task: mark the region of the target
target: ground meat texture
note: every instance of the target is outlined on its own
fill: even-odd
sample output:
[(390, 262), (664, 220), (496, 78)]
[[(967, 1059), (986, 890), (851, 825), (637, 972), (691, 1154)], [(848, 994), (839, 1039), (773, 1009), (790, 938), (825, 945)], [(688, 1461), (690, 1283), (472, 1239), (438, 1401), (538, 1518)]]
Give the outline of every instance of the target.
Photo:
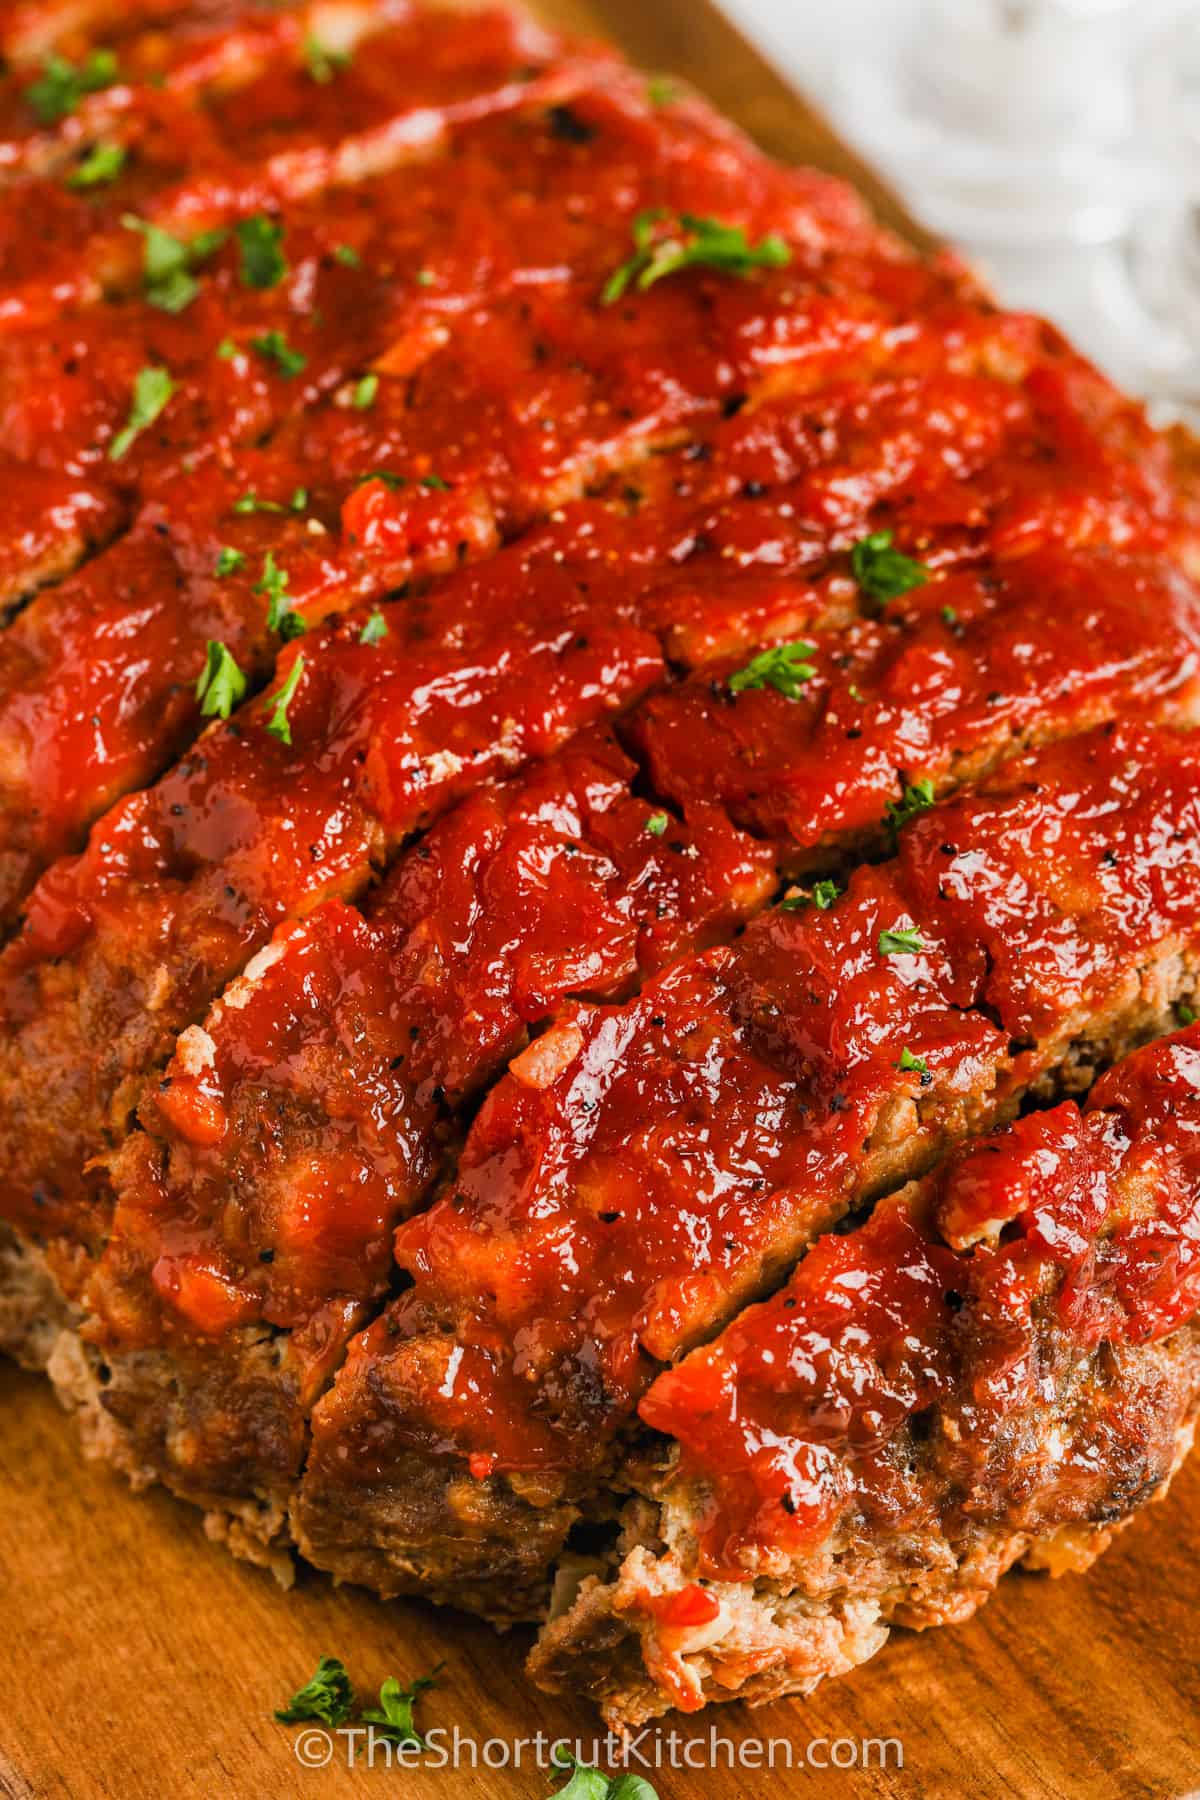
[[(581, 1007), (561, 1013), (535, 1066), (517, 1065), (487, 1096), (451, 1179), (433, 1206), (397, 1233), (397, 1258), (414, 1283), (357, 1342), (314, 1418), (315, 1441), (295, 1518), (312, 1560), (393, 1591), (423, 1585), (444, 1594), (463, 1581), (487, 1610), (538, 1612), (550, 1559), (532, 1568), (524, 1594), (508, 1578), (489, 1584), (491, 1508), (507, 1537), (523, 1496), (540, 1535), (560, 1540), (577, 1512), (598, 1506), (637, 1401), (660, 1369), (781, 1278), (804, 1246), (846, 1214), (922, 1171), (953, 1142), (1011, 1116), (1022, 1096), (1087, 1085), (1096, 1064), (1163, 1027), (1196, 986), (1196, 745), (1188, 738), (1127, 729), (1095, 734), (1011, 765), (994, 784), (923, 813), (902, 830), (893, 860), (858, 870), (833, 905), (776, 908), (753, 923), (737, 945), (681, 962), (622, 1009)], [(471, 1479), (483, 1493), (471, 1535), (459, 1533), (448, 1497)], [(432, 1488), (427, 1465), (443, 1469), (443, 1491), (418, 1521), (412, 1494)], [(396, 1530), (393, 1496), (404, 1489), (404, 1516)]]
[(715, 1700), (803, 1691), (873, 1652), (893, 1622), (920, 1627), (968, 1617), (1015, 1560), (1056, 1572), (1086, 1565), (1143, 1504), (1161, 1494), (1190, 1439), (1200, 1388), (1200, 1342), (1192, 1322), (1200, 1295), (1200, 1031), (1195, 1027), (1136, 1052), (1100, 1079), (1082, 1112), (1070, 1101), (954, 1153), (937, 1173), (882, 1204), (859, 1231), (818, 1241), (783, 1290), (658, 1380), (640, 1405), (641, 1419), (659, 1435), (644, 1445), (646, 1503), (635, 1503), (637, 1543), (610, 1582), (589, 1581), (570, 1610), (544, 1631), (531, 1668), (546, 1687), (592, 1691), (616, 1726)]
[[(204, 1020), (184, 1034), (162, 1080), (146, 1092), (139, 1125), (106, 1164), (115, 1207), (106, 1246), (84, 1294), (84, 1338), (105, 1365), (104, 1408), (126, 1429), (130, 1458), (192, 1496), (287, 1497), (303, 1449), (305, 1414), (353, 1332), (389, 1288), (394, 1224), (417, 1208), (457, 1143), (456, 1109), (524, 1047), (528, 1034), (572, 994), (617, 995), (693, 946), (726, 933), (773, 889), (773, 858), (710, 810), (681, 823), (629, 792), (634, 769), (607, 734), (595, 733), (523, 779), (469, 798), (402, 859), (361, 913), (335, 900), (277, 936)], [(146, 1408), (146, 1371), (155, 1369), (172, 1399)], [(266, 1368), (260, 1346), (273, 1339)]]
[[(471, 789), (553, 752), (580, 729), (652, 685), (662, 668), (655, 641), (633, 628), (590, 627), (583, 598), (568, 581), (543, 582), (541, 618), (511, 619), (503, 590), (481, 589), (473, 623), (467, 602), (432, 643), (418, 630), (363, 643), (361, 620), (344, 621), (317, 647), (291, 645), (273, 691), (204, 739), (157, 787), (123, 802), (102, 822), (83, 857), (55, 866), (35, 891), (24, 930), (3, 955), (4, 1011), (11, 1027), (1, 1078), (12, 1129), (4, 1138), (6, 1212), (40, 1235), (95, 1241), (96, 1220), (81, 1200), (80, 1163), (123, 1135), (144, 1075), (167, 1055), (177, 1034), (266, 942), (278, 921), (331, 895), (361, 892), (388, 851)], [(289, 679), (285, 734), (269, 732)]]

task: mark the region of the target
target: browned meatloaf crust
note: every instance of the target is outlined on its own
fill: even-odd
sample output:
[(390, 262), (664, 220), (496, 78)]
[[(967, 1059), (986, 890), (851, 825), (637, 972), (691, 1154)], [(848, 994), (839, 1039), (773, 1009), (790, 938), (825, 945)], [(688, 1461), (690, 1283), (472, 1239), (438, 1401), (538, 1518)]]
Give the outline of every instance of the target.
[[(359, 0), (328, 10), (247, 0), (66, 0), (0, 13), (0, 1348), (49, 1373), (95, 1453), (204, 1507), (210, 1532), (288, 1579), (295, 1547), (339, 1576), (472, 1607), (502, 1621), (558, 1613), (534, 1659), (538, 1680), (587, 1686), (618, 1721), (736, 1691), (764, 1699), (862, 1659), (888, 1626), (961, 1615), (1017, 1556), (1081, 1563), (1167, 1476), (1186, 1438), (1198, 1376), (1183, 1217), (1196, 1178), (1162, 1096), (1185, 1078), (1190, 1039), (1103, 1070), (1189, 1013), (1200, 984), (1200, 606), (1194, 460), (1038, 319), (1000, 311), (953, 257), (914, 255), (836, 181), (772, 164), (700, 101), (506, 11)], [(929, 1352), (933, 1389), (904, 1388), (876, 1308), (891, 1435), (820, 1443), (837, 1504), (816, 1519), (732, 1437), (704, 1463), (722, 1381), (816, 1455), (806, 1420), (839, 1393), (840, 1363), (802, 1392), (761, 1382), (751, 1366), (765, 1318), (795, 1332), (843, 1267), (878, 1285)], [(1037, 1236), (1075, 1190), (1019, 1198), (1053, 1138), (1064, 1183), (1080, 1158), (1112, 1188), (1079, 1268)], [(1008, 1335), (1041, 1380), (972, 1402)], [(903, 1281), (918, 1252), (957, 1298), (926, 1316)], [(981, 1241), (964, 1225), (986, 1164), (998, 1193)], [(576, 1599), (578, 1536), (609, 1546)], [(1001, 1282), (1017, 1268), (1040, 1285), (1025, 1312)]]
[(805, 1691), (873, 1654), (894, 1622), (919, 1628), (967, 1618), (1016, 1560), (1055, 1572), (1085, 1567), (1139, 1508), (1159, 1495), (1191, 1443), (1200, 1395), (1200, 1339), (1193, 1317), (1200, 1294), (1200, 1027), (1136, 1052), (1100, 1079), (1082, 1113), (1070, 1102), (957, 1152), (938, 1172), (883, 1203), (855, 1234), (820, 1240), (781, 1292), (659, 1379), (640, 1409), (650, 1432), (631, 1457), (622, 1559), (610, 1576), (584, 1578), (577, 1599), (542, 1633), (530, 1671), (547, 1688), (594, 1694), (613, 1725), (634, 1725), (671, 1707)]

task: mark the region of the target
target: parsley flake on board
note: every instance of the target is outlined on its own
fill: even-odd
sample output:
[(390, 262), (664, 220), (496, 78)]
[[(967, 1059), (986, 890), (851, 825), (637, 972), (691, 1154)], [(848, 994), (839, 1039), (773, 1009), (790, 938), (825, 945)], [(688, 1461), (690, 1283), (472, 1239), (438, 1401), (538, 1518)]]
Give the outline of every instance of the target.
[(389, 635), (389, 626), (381, 611), (377, 609), (370, 614), (363, 627), (358, 640), (361, 645), (373, 646)]
[(363, 1723), (370, 1725), (376, 1735), (396, 1744), (414, 1744), (425, 1748), (425, 1741), (417, 1730), (414, 1719), (414, 1706), (421, 1693), (437, 1686), (436, 1676), (440, 1671), (441, 1664), (432, 1675), (416, 1679), (410, 1688), (404, 1689), (394, 1677), (386, 1679), (380, 1687), (378, 1708), (363, 1710), (360, 1716)]
[(555, 1791), (549, 1800), (659, 1800), (656, 1791), (650, 1783), (640, 1776), (625, 1774), (608, 1777), (595, 1768), (582, 1764), (569, 1754), (556, 1750), (552, 1767), (563, 1773), (570, 1772), (570, 1778), (566, 1786)]
[(85, 96), (98, 92), (114, 84), (118, 77), (118, 65), (115, 53), (101, 47), (92, 51), (83, 63), (77, 66), (58, 54), (47, 56), (40, 77), (26, 91), (26, 98), (39, 123), (45, 126), (53, 125), (74, 113)]
[(284, 1724), (316, 1719), (331, 1727), (339, 1726), (349, 1718), (353, 1710), (353, 1690), (346, 1670), (341, 1660), (323, 1655), (312, 1678), (295, 1692), (286, 1708), (275, 1712), (275, 1718)]
[(139, 371), (136, 377), (129, 415), (126, 424), (109, 445), (108, 455), (110, 460), (117, 461), (124, 457), (140, 433), (156, 420), (168, 403), (174, 392), (174, 384), (167, 370), (157, 367), (147, 367)]
[(268, 733), (287, 745), (293, 744), (288, 710), (298, 688), (305, 662), (305, 656), (301, 651), (297, 656), (283, 685), (275, 695), (267, 697), (263, 704), (263, 711), (270, 711), (271, 715), (265, 727)]
[(241, 259), (240, 278), (243, 285), (256, 290), (266, 290), (277, 286), (288, 273), (288, 264), (282, 252), (283, 226), (258, 213), (241, 220), (234, 226)]
[(889, 803), (885, 817), (885, 824), (893, 837), (909, 821), (932, 807), (935, 803), (936, 795), (933, 781), (928, 778), (920, 778), (915, 782), (905, 785), (900, 802)]
[(182, 239), (161, 227), (132, 213), (124, 213), (121, 222), (125, 228), (140, 233), (144, 240), (143, 283), (146, 300), (159, 309), (175, 315), (184, 311), (200, 291), (195, 273), (225, 242), (227, 234), (221, 227), (204, 232), (189, 240)]
[(109, 184), (119, 176), (127, 159), (127, 151), (122, 145), (113, 143), (98, 143), (87, 154), (68, 178), (66, 185), (74, 191), (84, 191)]
[(798, 699), (802, 685), (816, 676), (816, 668), (807, 658), (815, 653), (815, 646), (804, 642), (777, 645), (760, 653), (746, 666), (729, 677), (728, 684), (730, 691), (736, 693), (772, 686), (788, 698)]
[(878, 947), (881, 954), (887, 956), (914, 954), (920, 954), (925, 947), (918, 931), (914, 929), (903, 928), (880, 931), (878, 939)]
[(245, 695), (246, 679), (229, 649), (220, 641), (208, 640), (206, 648), (206, 663), (196, 684), (195, 693), (203, 717), (218, 717), (226, 720)]
[(639, 213), (633, 223), (634, 254), (612, 274), (601, 292), (602, 305), (611, 305), (623, 297), (631, 286), (642, 292), (675, 273), (691, 267), (703, 266), (745, 278), (755, 269), (786, 267), (792, 257), (787, 243), (778, 234), (769, 234), (756, 245), (750, 243), (741, 227), (726, 225), (717, 220), (684, 213), (672, 224), (665, 224), (669, 215), (657, 210)]
[(855, 544), (851, 552), (851, 564), (854, 577), (861, 591), (876, 602), (885, 602), (897, 598), (928, 581), (930, 572), (925, 566), (894, 548), (891, 530), (882, 530), (870, 534)]

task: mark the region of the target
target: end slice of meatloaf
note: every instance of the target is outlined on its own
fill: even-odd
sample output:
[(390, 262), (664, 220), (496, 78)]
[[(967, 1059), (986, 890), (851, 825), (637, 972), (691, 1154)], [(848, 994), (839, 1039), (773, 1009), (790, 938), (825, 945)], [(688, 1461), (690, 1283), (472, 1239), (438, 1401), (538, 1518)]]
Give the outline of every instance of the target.
[(881, 1204), (859, 1230), (819, 1240), (775, 1298), (742, 1314), (718, 1339), (660, 1377), (639, 1406), (648, 1434), (631, 1467), (625, 1555), (608, 1578), (588, 1577), (570, 1608), (544, 1630), (530, 1665), (535, 1680), (553, 1691), (593, 1694), (613, 1726), (631, 1726), (670, 1708), (804, 1691), (874, 1653), (894, 1622), (919, 1628), (968, 1618), (1015, 1561), (1057, 1572), (1086, 1566), (1146, 1502), (1160, 1495), (1191, 1440), (1200, 1388), (1200, 1027), (1141, 1049), (1100, 1079), (1082, 1112), (1070, 1101), (957, 1152), (936, 1173)]
[(108, 1237), (82, 1296), (83, 1330), (105, 1452), (196, 1500), (276, 1530), (304, 1456), (308, 1412), (354, 1333), (386, 1297), (394, 1270), (391, 1233), (426, 1197), (461, 1141), (460, 1109), (570, 996), (619, 996), (692, 947), (727, 935), (774, 890), (774, 856), (706, 808), (681, 823), (630, 791), (635, 769), (606, 732), (593, 732), (524, 777), (466, 799), (405, 855), (360, 912), (335, 900), (279, 933), (199, 1025), (186, 1031), (161, 1081), (148, 1088), (136, 1129), (105, 1163), (114, 1206)]
[(397, 1259), (413, 1283), (358, 1340), (313, 1417), (314, 1444), (293, 1516), (298, 1543), (314, 1562), (389, 1593), (418, 1590), (501, 1617), (538, 1615), (556, 1555), (576, 1519), (604, 1513), (638, 1401), (660, 1371), (779, 1281), (805, 1247), (849, 1213), (922, 1172), (954, 1142), (1011, 1117), (1024, 1097), (1086, 1088), (1096, 1066), (1171, 1025), (1173, 1004), (1195, 994), (1200, 966), (1200, 741), (1130, 727), (1098, 733), (1012, 764), (993, 783), (911, 819), (890, 862), (857, 870), (842, 897), (798, 895), (753, 922), (736, 945), (681, 962), (625, 1006), (568, 1009), (486, 1096), (453, 1176), (431, 1208), (398, 1230)]

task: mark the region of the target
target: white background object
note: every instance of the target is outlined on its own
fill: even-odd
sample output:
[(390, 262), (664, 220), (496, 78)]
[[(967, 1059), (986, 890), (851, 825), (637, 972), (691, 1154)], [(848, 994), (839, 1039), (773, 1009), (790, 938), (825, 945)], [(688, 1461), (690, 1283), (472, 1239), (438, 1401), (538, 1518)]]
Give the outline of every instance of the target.
[(1046, 313), (1121, 380), (1185, 411), (1200, 407), (1200, 0), (721, 0), (731, 17), (891, 182), (915, 216), (968, 252), (1007, 303)]

